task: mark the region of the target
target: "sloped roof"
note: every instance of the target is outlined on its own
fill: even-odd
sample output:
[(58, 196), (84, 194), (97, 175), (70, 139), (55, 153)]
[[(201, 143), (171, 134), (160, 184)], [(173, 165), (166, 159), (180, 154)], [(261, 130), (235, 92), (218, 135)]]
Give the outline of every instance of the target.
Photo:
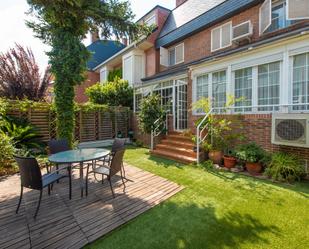
[(165, 46), (178, 41), (191, 34), (222, 20), (230, 17), (236, 12), (247, 8), (263, 0), (188, 0), (177, 8), (172, 11), (169, 16), (156, 42), (156, 47)]
[(115, 54), (124, 48), (125, 48), (125, 45), (121, 44), (120, 42), (109, 40), (99, 40), (95, 42), (86, 47), (92, 53), (91, 57), (87, 63), (87, 66), (88, 70), (94, 70), (94, 68)]

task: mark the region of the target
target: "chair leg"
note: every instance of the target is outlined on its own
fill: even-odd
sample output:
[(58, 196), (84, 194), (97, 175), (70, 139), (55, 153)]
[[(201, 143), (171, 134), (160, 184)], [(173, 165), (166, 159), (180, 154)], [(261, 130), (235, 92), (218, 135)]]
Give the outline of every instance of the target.
[(51, 187), (52, 186), (48, 185), (48, 195), (52, 194), (51, 193)]
[(86, 185), (85, 183), (86, 187), (85, 185), (86, 191), (86, 196), (88, 196), (88, 183), (89, 169), (89, 163), (87, 167), (86, 178)]
[[(57, 172), (55, 173), (59, 174), (59, 170), (58, 172), (59, 168), (58, 164), (56, 164), (56, 168)], [(57, 180), (57, 184), (58, 183), (61, 181)]]
[(126, 174), (123, 162), (122, 164), (123, 176), (126, 180)]
[(124, 186), (124, 193), (126, 188), (126, 187), (124, 179), (122, 170), (120, 170), (120, 171), (122, 182)]
[(40, 193), (38, 205), (35, 213), (34, 218), (35, 219), (37, 215), (39, 210), (42, 197), (42, 190), (40, 190)]
[(23, 195), (23, 187), (21, 184), (21, 189), (20, 196), (18, 204), (16, 211), (16, 215), (18, 213), (21, 203)]
[(71, 171), (71, 167), (68, 167), (69, 182), (69, 198), (71, 201), (72, 195), (72, 176), (70, 175), (72, 175)]
[(102, 173), (102, 181), (101, 181), (103, 185), (104, 183), (104, 175)]
[(114, 199), (115, 197), (115, 196), (112, 185), (111, 178), (112, 177), (108, 176), (108, 179), (110, 186), (113, 197)]

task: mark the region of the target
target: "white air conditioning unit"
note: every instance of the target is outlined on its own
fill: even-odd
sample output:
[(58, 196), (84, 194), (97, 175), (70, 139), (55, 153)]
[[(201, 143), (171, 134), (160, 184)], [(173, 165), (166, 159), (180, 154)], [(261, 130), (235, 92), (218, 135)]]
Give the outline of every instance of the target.
[(253, 26), (250, 20), (248, 21), (247, 21), (235, 26), (233, 26), (232, 37), (232, 41), (234, 42), (238, 42), (242, 40), (249, 39), (250, 39), (253, 33)]
[(305, 147), (309, 148), (309, 114), (273, 114), (272, 121), (272, 144), (300, 147)]

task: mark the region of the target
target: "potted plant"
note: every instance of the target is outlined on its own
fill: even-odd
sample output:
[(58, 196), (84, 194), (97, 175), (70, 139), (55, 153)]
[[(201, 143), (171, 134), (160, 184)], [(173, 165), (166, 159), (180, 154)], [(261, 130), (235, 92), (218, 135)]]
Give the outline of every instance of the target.
[(247, 170), (250, 174), (254, 175), (262, 172), (264, 158), (265, 160), (266, 153), (260, 146), (254, 143), (248, 143), (250, 144), (245, 144), (238, 147), (236, 151), (236, 155), (239, 160), (244, 162)]
[(236, 159), (235, 152), (231, 150), (230, 149), (229, 153), (228, 153), (223, 156), (224, 166), (225, 167), (229, 169), (234, 168), (237, 162), (237, 157)]

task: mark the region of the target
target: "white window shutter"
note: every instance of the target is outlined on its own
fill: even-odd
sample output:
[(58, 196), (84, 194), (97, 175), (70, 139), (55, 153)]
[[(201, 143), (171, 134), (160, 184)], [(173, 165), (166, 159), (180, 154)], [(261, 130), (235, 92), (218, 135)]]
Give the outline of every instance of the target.
[(168, 64), (168, 50), (162, 47), (160, 47), (160, 65), (166, 66), (167, 68)]
[(309, 1), (307, 0), (287, 0), (287, 9), (286, 7), (287, 15), (287, 19), (289, 20), (308, 19), (309, 19)]
[(272, 20), (272, 0), (265, 0), (265, 1), (260, 8), (259, 13), (259, 22), (260, 34), (263, 34), (271, 24)]
[(214, 50), (220, 49), (221, 45), (220, 39), (221, 33), (221, 28), (218, 28), (211, 31), (211, 51), (216, 51)]
[(176, 64), (180, 63), (184, 61), (184, 45), (183, 43), (181, 44), (177, 46), (176, 46), (175, 50), (176, 56)]

